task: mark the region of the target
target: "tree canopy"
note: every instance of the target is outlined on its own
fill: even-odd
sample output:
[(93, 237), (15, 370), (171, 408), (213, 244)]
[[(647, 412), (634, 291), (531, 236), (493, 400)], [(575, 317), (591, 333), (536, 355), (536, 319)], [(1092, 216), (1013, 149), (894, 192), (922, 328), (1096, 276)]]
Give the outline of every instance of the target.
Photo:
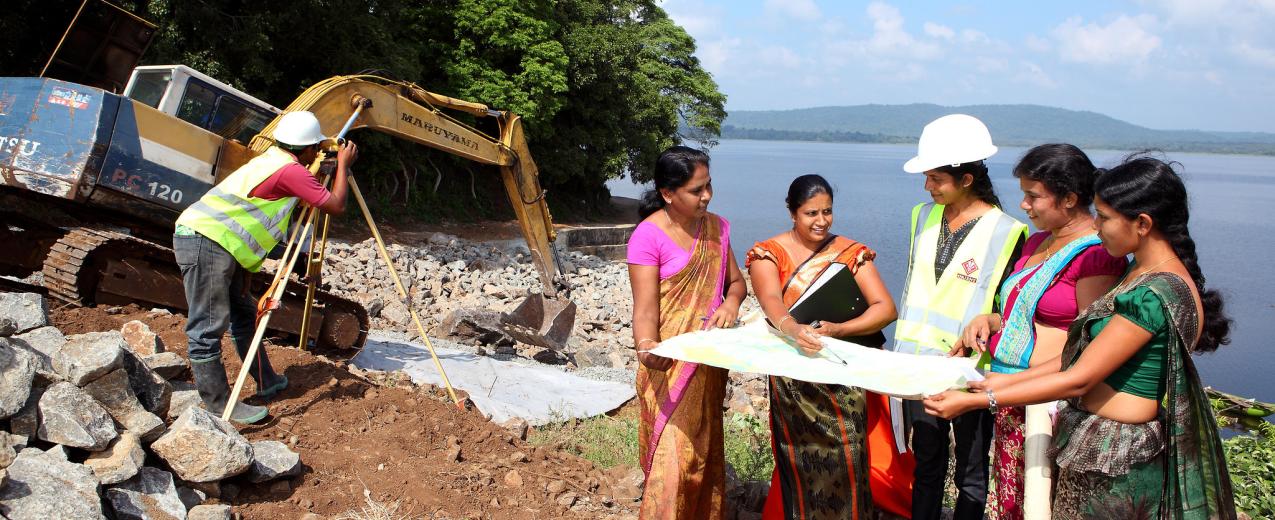
[[(707, 146), (720, 133), (725, 97), (694, 55), (695, 41), (652, 0), (294, 0), (287, 2), (255, 2), (243, 0), (123, 0), (115, 3), (160, 26), (143, 64), (185, 64), (282, 108), (307, 87), (327, 77), (368, 71), (416, 83), (429, 90), (521, 114), (543, 183), (553, 190), (581, 193), (603, 191), (606, 180), (628, 176), (639, 182), (649, 179), (656, 155), (666, 147), (688, 140)], [(0, 69), (13, 76), (36, 75), (78, 7), (79, 0), (14, 0), (8, 12), (32, 14), (0, 19)], [(373, 149), (394, 150), (395, 160), (373, 161), (381, 167), (399, 169), (402, 161), (419, 161), (422, 151), (373, 139)]]

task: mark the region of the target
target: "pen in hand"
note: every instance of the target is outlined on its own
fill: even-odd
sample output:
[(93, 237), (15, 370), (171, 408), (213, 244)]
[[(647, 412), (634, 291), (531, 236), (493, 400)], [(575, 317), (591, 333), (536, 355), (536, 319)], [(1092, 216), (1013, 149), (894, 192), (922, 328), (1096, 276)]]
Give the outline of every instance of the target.
[[(847, 362), (830, 349), (825, 346), (821, 351), (826, 353), (833, 359), (839, 362), (844, 365), (848, 366)], [(822, 327), (822, 322), (819, 320), (815, 320), (809, 325), (814, 329), (818, 329)]]

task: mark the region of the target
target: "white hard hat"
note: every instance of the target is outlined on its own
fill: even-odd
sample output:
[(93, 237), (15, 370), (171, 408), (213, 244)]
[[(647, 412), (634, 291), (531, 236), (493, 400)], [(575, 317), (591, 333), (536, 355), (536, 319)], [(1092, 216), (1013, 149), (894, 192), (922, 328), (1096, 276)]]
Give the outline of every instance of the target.
[(904, 171), (911, 173), (922, 173), (939, 167), (983, 160), (997, 153), (998, 149), (992, 142), (988, 129), (978, 118), (963, 114), (951, 114), (934, 120), (925, 126), (919, 139), (917, 155), (905, 163), (903, 167)]
[(319, 121), (315, 115), (308, 111), (297, 111), (284, 114), (273, 130), (272, 136), (275, 141), (294, 146), (306, 146), (318, 143), (328, 139), (322, 132)]

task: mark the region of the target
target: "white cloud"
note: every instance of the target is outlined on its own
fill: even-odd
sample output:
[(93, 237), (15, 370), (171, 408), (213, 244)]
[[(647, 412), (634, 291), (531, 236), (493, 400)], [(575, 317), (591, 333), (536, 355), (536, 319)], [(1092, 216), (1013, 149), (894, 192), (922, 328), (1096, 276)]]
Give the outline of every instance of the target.
[(720, 76), (729, 72), (727, 65), (737, 48), (743, 43), (739, 38), (720, 38), (701, 43), (697, 48), (696, 53), (705, 69), (716, 76)]
[(979, 56), (975, 58), (975, 70), (983, 74), (1005, 72), (1009, 67), (1009, 59), (998, 57)]
[(953, 39), (955, 36), (955, 32), (952, 28), (942, 25), (930, 22), (926, 22), (923, 27), (925, 33), (930, 36), (935, 38), (949, 40)]
[(667, 0), (662, 2), (661, 6), (673, 21), (685, 29), (689, 35), (697, 39), (709, 38), (719, 34), (722, 29), (721, 24), (724, 14), (720, 6), (704, 4), (701, 0)]
[(1147, 28), (1155, 25), (1155, 17), (1148, 15), (1133, 16), (1121, 15), (1105, 26), (1095, 23), (1085, 24), (1080, 17), (1069, 18), (1053, 30), (1053, 35), (1057, 41), (1059, 54), (1064, 61), (1094, 64), (1142, 63), (1157, 49), (1161, 46), (1161, 38)]
[(1275, 68), (1275, 50), (1269, 48), (1259, 47), (1253, 45), (1247, 42), (1242, 42), (1232, 46), (1230, 50), (1234, 54), (1247, 61), (1260, 66), (1270, 68)]
[(818, 6), (811, 0), (765, 0), (764, 9), (767, 13), (783, 15), (794, 19), (806, 21), (814, 21), (820, 19), (822, 14)]
[(1047, 52), (1053, 49), (1050, 41), (1034, 34), (1029, 34), (1025, 39), (1024, 43), (1028, 49), (1037, 52)]
[(1057, 87), (1056, 81), (1045, 72), (1040, 66), (1032, 62), (1024, 61), (1020, 63), (1019, 70), (1013, 78), (1014, 81), (1029, 84), (1048, 89), (1053, 89)]
[(798, 69), (801, 65), (801, 59), (794, 51), (782, 46), (772, 46), (761, 49), (757, 54), (757, 58), (759, 63), (764, 66), (788, 69)]
[(969, 44), (986, 43), (990, 43), (991, 39), (983, 32), (971, 29), (965, 29), (961, 31), (961, 42)]
[(863, 45), (864, 50), (873, 54), (899, 56), (925, 60), (937, 58), (941, 54), (941, 50), (936, 44), (918, 40), (903, 29), (903, 18), (900, 12), (896, 7), (880, 2), (873, 2), (868, 6), (867, 11), (869, 17), (873, 22), (874, 33)]

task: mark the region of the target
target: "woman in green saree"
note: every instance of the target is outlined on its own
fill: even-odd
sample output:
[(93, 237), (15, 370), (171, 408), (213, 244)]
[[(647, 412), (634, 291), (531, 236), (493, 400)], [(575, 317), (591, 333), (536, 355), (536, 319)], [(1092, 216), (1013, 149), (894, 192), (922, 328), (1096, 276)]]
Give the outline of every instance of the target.
[(975, 393), (949, 391), (925, 400), (927, 413), (952, 418), (969, 410), (1033, 404), (1062, 398), (1051, 451), (1058, 467), (1053, 519), (1104, 518), (1235, 519), (1234, 499), (1217, 426), (1190, 354), (1211, 351), (1228, 342), (1230, 321), (1223, 313), (1220, 294), (1207, 290), (1188, 228), (1188, 205), (1186, 187), (1170, 165), (1147, 156), (1132, 156), (1120, 165), (1100, 175), (1095, 185), (1097, 217), (1095, 225), (1104, 248), (1114, 256), (1133, 255), (1135, 261), (1117, 286), (1093, 303), (1073, 322), (1062, 354), (1055, 360), (1012, 375), (995, 374), (972, 387)]

